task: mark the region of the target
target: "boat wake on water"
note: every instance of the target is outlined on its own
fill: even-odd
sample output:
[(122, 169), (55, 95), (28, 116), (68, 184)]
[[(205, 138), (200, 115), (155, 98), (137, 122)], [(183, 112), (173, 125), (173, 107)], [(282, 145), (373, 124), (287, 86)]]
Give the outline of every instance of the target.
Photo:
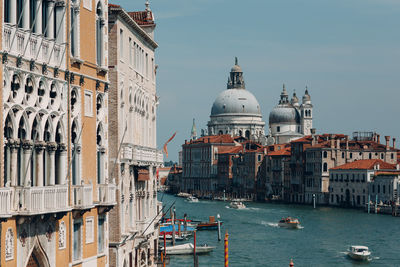
[(268, 226), (278, 228), (279, 227), (278, 223), (269, 222), (263, 221), (261, 221), (261, 224), (265, 226)]

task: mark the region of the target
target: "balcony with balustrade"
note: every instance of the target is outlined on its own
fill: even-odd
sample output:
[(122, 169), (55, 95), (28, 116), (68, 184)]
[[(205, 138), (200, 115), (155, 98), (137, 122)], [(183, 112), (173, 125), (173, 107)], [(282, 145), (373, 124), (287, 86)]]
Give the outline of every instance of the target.
[(124, 143), (122, 146), (121, 155), (121, 161), (127, 162), (131, 161), (136, 164), (144, 166), (147, 165), (159, 166), (159, 165), (163, 164), (163, 156), (162, 151), (152, 148), (143, 146), (133, 145), (128, 143)]
[(91, 184), (82, 184), (80, 185), (72, 185), (72, 205), (74, 210), (89, 210), (95, 206), (93, 200), (93, 185)]
[(97, 185), (98, 195), (98, 203), (97, 201), (96, 205), (99, 206), (111, 207), (117, 204), (116, 199), (116, 185), (114, 184), (99, 184)]
[[(30, 216), (49, 213), (67, 212), (67, 211), (71, 210), (68, 204), (68, 185), (52, 185), (48, 186), (20, 187), (14, 187), (10, 188), (13, 201), (12, 200), (11, 212), (12, 214), (24, 216)], [(1, 194), (1, 201), (7, 198)], [(1, 209), (5, 206), (1, 202)]]
[(25, 58), (29, 60), (33, 60), (37, 63), (41, 64), (45, 64), (49, 66), (62, 68), (65, 67), (66, 49), (66, 43), (59, 43), (52, 39), (45, 38), (42, 34), (38, 34), (19, 28), (15, 25), (4, 23), (3, 26), (3, 50), (10, 55)]
[(4, 188), (0, 188), (0, 220), (2, 219), (11, 217), (12, 215), (10, 211), (11, 211), (11, 207), (12, 205), (11, 200), (12, 192), (11, 188), (5, 187)]

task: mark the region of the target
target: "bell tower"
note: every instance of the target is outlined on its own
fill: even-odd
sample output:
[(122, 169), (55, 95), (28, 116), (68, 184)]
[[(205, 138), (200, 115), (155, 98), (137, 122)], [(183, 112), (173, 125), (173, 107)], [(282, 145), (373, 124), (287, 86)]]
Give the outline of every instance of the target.
[(313, 112), (313, 106), (311, 102), (311, 98), (308, 91), (308, 89), (306, 86), (305, 93), (302, 99), (302, 103), (300, 107), (301, 117), (301, 123), (302, 133), (305, 135), (310, 135), (311, 133), (312, 126)]

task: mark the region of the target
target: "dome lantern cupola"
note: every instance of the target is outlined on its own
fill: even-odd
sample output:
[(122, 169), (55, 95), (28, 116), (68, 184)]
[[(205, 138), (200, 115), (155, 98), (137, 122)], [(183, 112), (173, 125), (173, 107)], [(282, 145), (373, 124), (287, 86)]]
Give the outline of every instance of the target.
[(280, 99), (279, 104), (285, 104), (289, 103), (288, 96), (288, 94), (285, 87), (285, 84), (283, 84), (283, 88), (280, 98), (281, 96), (281, 101)]
[(238, 64), (238, 60), (236, 56), (235, 58), (235, 65), (231, 68), (230, 77), (228, 78), (227, 89), (245, 89), (245, 83), (243, 77), (243, 72), (241, 68)]
[(305, 93), (302, 99), (303, 104), (311, 104), (311, 98), (308, 92), (308, 88), (306, 85)]
[(299, 107), (299, 102), (298, 98), (296, 94), (296, 92), (294, 92), (291, 100), (291, 104), (295, 107)]

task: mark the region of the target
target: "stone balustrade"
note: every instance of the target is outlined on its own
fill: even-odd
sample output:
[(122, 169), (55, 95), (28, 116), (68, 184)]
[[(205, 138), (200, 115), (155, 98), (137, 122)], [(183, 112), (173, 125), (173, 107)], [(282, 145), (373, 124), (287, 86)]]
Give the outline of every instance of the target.
[(6, 188), (0, 188), (0, 218), (12, 217), (11, 216), (10, 212), (11, 208), (11, 198), (12, 192), (11, 188), (4, 187)]
[(14, 187), (14, 197), (13, 206), (11, 207), (11, 211), (21, 215), (33, 215), (38, 214), (51, 213), (63, 211), (67, 211), (69, 209), (68, 200), (68, 185), (51, 185), (53, 186), (33, 187)]
[(114, 184), (99, 184), (97, 185), (98, 191), (99, 205), (106, 205), (104, 206), (115, 205), (116, 203), (116, 185)]
[(88, 209), (93, 207), (94, 206), (93, 201), (93, 186), (92, 184), (88, 184), (86, 185), (73, 185), (72, 188), (72, 201), (73, 209)]
[(154, 148), (147, 147), (134, 145), (125, 143), (122, 147), (121, 157), (121, 161), (131, 161), (136, 162), (140, 164), (146, 165), (148, 164), (161, 165), (163, 162), (163, 155), (161, 151)]
[(66, 47), (65, 44), (57, 43), (53, 40), (45, 38), (41, 35), (36, 34), (17, 27), (16, 25), (12, 25), (5, 23), (3, 26), (3, 48), (8, 54), (16, 56), (22, 56), (28, 59), (34, 59), (37, 63), (44, 64), (51, 66), (64, 68), (65, 64)]

